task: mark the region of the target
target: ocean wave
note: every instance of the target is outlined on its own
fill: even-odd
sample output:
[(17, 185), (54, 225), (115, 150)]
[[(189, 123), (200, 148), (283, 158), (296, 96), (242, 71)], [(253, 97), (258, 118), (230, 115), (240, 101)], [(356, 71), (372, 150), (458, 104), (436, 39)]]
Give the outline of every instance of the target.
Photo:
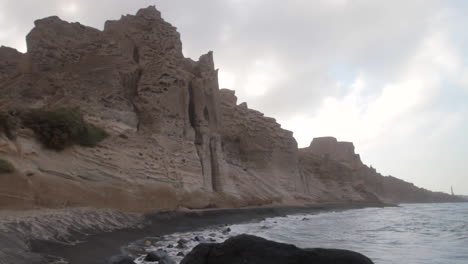
[[(167, 251), (170, 256), (178, 262), (194, 247), (200, 243), (221, 242), (232, 236), (245, 233), (254, 235), (281, 242), (293, 244), (303, 248), (319, 247), (326, 248), (340, 248), (358, 251), (370, 257), (377, 264), (403, 263), (422, 264), (438, 264), (442, 263), (461, 264), (468, 264), (468, 257), (466, 253), (468, 237), (467, 223), (464, 216), (468, 208), (468, 204), (428, 204), (424, 205), (405, 205), (401, 207), (380, 209), (375, 208), (308, 215), (307, 214), (268, 218), (256, 223), (251, 223), (226, 226), (219, 226), (194, 232), (180, 233), (159, 237), (149, 245), (143, 247), (144, 251), (135, 257), (138, 264), (147, 264), (152, 263), (143, 261), (146, 252), (159, 249)], [(184, 247), (178, 247), (180, 239), (187, 241)], [(451, 214), (446, 213), (451, 210)]]

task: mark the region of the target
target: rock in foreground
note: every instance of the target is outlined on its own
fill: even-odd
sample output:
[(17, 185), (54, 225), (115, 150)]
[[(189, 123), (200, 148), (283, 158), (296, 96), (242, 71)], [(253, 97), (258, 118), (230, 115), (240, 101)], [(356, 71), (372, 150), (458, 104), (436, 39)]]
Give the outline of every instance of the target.
[(240, 235), (229, 239), (223, 243), (215, 244), (201, 244), (196, 247), (182, 260), (181, 264), (213, 264), (217, 263), (230, 264), (304, 264), (333, 264), (372, 264), (373, 262), (365, 256), (359, 253), (347, 250), (331, 249), (301, 249), (293, 245), (274, 242), (261, 238), (249, 235)]

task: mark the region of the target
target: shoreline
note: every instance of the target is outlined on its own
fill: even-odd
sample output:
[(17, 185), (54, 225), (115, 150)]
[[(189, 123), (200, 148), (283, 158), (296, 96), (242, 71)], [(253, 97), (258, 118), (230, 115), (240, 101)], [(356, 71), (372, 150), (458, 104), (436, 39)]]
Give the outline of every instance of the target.
[(31, 252), (38, 254), (58, 257), (66, 260), (71, 264), (101, 264), (106, 263), (106, 259), (114, 255), (122, 255), (121, 248), (129, 243), (149, 237), (161, 236), (181, 232), (191, 232), (215, 226), (220, 226), (252, 222), (259, 221), (265, 218), (280, 216), (299, 214), (314, 214), (375, 207), (381, 208), (395, 206), (390, 204), (374, 204), (368, 203), (362, 204), (358, 204), (325, 204), (305, 206), (258, 207), (227, 209), (211, 209), (179, 211), (169, 211), (149, 213), (144, 215), (144, 219), (145, 225), (140, 227), (127, 228), (106, 232), (99, 230), (87, 230), (87, 235), (83, 232), (74, 234), (72, 239), (84, 241), (80, 243), (71, 245), (59, 242), (54, 242), (42, 240), (34, 240), (30, 241)]

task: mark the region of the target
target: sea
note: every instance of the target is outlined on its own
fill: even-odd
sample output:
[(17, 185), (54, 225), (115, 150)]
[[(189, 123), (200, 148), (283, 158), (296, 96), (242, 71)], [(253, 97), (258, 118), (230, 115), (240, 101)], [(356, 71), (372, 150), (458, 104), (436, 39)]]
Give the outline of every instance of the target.
[[(367, 256), (377, 264), (392, 264), (396, 263), (415, 264), (468, 264), (468, 203), (444, 203), (442, 204), (403, 204), (398, 207), (370, 208), (312, 214), (291, 215), (282, 217), (267, 218), (262, 221), (235, 225), (215, 227), (188, 233), (180, 233), (168, 235), (161, 238), (156, 245), (151, 245), (147, 251), (163, 248), (178, 262), (195, 246), (201, 242), (221, 242), (230, 237), (240, 234), (250, 234), (276, 241), (295, 245), (302, 248), (336, 248), (357, 251)], [(181, 239), (189, 241), (183, 249), (176, 247)], [(141, 264), (146, 263), (141, 256), (135, 261)]]

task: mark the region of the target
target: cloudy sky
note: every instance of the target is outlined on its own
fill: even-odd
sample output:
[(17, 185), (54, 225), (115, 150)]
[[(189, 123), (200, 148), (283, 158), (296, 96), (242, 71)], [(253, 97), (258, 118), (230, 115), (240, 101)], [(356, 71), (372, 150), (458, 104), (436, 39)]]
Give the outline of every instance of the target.
[(248, 102), (249, 106), (277, 119), (285, 129), (292, 130), (300, 146), (307, 146), (313, 137), (332, 135), (343, 141), (353, 141), (364, 162), (377, 168), (382, 174), (395, 176), (432, 190), (448, 192), (452, 184), (456, 193), (468, 194), (468, 128), (468, 48), (468, 30), (468, 1), (398, 0), (387, 1), (361, 0), (163, 0), (156, 1), (138, 0), (44, 0), (38, 1), (12, 0), (0, 0), (0, 45), (11, 46), (25, 52), (25, 36), (32, 27), (35, 19), (56, 14), (67, 21), (76, 21), (101, 29), (105, 20), (119, 18), (121, 14), (135, 13), (138, 8), (154, 5), (163, 12), (163, 17), (177, 27), (182, 35), (185, 56), (195, 58), (209, 50), (214, 50), (216, 63), (220, 71), (220, 87), (236, 90), (239, 100)]

